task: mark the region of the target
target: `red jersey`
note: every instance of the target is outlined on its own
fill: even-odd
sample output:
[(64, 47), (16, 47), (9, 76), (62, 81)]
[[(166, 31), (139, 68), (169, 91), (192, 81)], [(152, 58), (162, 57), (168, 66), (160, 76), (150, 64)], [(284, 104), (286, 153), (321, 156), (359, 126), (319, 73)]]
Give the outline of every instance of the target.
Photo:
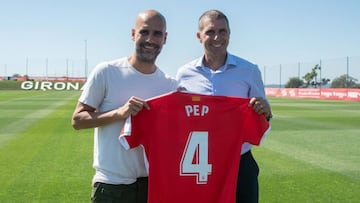
[(247, 142), (255, 145), (259, 144), (261, 139), (270, 128), (269, 124), (263, 115), (256, 114), (248, 104), (250, 99), (221, 96), (212, 96), (177, 92), (173, 92), (149, 100), (150, 110), (144, 109), (127, 121), (121, 133), (120, 140), (125, 147), (130, 148), (143, 145), (149, 165), (149, 180), (148, 203), (234, 203), (236, 198), (236, 186), (242, 143)]

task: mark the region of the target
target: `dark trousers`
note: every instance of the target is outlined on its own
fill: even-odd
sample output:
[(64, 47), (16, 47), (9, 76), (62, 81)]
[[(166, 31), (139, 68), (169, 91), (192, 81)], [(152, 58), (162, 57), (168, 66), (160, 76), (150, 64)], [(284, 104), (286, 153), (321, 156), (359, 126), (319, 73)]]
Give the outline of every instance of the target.
[(239, 203), (258, 203), (259, 195), (259, 189), (258, 180), (259, 168), (251, 152), (252, 151), (249, 151), (241, 156), (239, 172), (237, 185), (236, 198), (236, 202)]
[(124, 184), (119, 185), (115, 185), (103, 183), (98, 182), (94, 184), (91, 199), (91, 203), (147, 203), (148, 182), (148, 178), (138, 178), (136, 182), (128, 185)]

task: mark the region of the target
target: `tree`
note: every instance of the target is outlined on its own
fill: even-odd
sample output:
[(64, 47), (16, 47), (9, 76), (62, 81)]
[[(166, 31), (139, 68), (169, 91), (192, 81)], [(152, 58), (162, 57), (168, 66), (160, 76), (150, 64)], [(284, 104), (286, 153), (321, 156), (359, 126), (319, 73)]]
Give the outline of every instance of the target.
[(319, 82), (317, 78), (318, 74), (317, 71), (321, 71), (321, 68), (317, 63), (314, 68), (312, 68), (311, 72), (307, 73), (303, 76), (304, 81), (305, 79), (305, 85), (303, 86), (307, 87), (312, 86), (316, 88), (319, 86), (328, 84), (329, 81), (330, 83), (330, 79), (324, 78), (319, 79)]
[(291, 78), (290, 78), (288, 82), (285, 84), (285, 88), (298, 88), (303, 86), (304, 85), (304, 81), (300, 79), (297, 77), (293, 77)]
[(306, 73), (303, 77), (303, 78), (305, 81), (305, 87), (310, 87), (308, 86), (316, 84), (315, 81), (316, 76), (317, 78), (317, 74), (316, 70), (320, 67), (317, 63), (314, 68), (310, 71), (312, 72)]
[(330, 81), (330, 79), (326, 78), (322, 78), (321, 80), (321, 84), (322, 86), (327, 85)]
[(360, 84), (356, 83), (358, 80), (350, 76), (348, 76), (345, 74), (346, 75), (342, 75), (336, 78), (332, 81), (331, 86), (333, 88), (360, 88)]

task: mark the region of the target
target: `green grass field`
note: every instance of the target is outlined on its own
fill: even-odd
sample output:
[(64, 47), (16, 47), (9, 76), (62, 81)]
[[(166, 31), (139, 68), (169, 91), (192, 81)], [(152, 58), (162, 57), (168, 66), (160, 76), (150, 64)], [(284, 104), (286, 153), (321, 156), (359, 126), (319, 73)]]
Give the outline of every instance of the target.
[[(360, 202), (360, 102), (332, 101), (324, 101), (297, 99), (269, 98), (275, 115), (272, 121), (272, 129), (264, 141), (261, 147), (255, 147), (253, 151), (260, 167), (260, 203), (306, 203), (321, 202), (325, 203), (334, 202)], [(91, 179), (94, 172), (92, 168), (92, 153), (93, 141), (92, 130), (74, 131), (71, 126), (70, 120), (76, 101), (80, 93), (75, 91), (0, 91), (0, 202), (89, 202), (91, 190)]]

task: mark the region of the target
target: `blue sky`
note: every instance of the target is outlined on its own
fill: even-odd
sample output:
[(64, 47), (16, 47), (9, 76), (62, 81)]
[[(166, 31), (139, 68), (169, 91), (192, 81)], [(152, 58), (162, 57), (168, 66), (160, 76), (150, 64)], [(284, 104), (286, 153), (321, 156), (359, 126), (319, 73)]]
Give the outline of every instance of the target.
[[(230, 52), (259, 65), (260, 69), (265, 73), (266, 80), (273, 83), (279, 80), (279, 69), (284, 72), (284, 78), (299, 74), (297, 68), (299, 62), (310, 66), (305, 70), (300, 70), (302, 75), (321, 60), (323, 65), (337, 63), (342, 64), (346, 63), (346, 57), (350, 57), (351, 74), (360, 80), (360, 1), (356, 0), (217, 0), (199, 1), (189, 0), (176, 1), (154, 0), (134, 0), (130, 1), (108, 0), (99, 1), (83, 0), (12, 0), (0, 2), (0, 75), (27, 74), (35, 76), (48, 74), (50, 76), (84, 76), (85, 40), (87, 45), (87, 55), (89, 72), (97, 63), (106, 60), (111, 60), (131, 54), (134, 46), (131, 40), (130, 31), (139, 12), (151, 8), (162, 12), (167, 19), (168, 26), (168, 39), (163, 51), (158, 58), (158, 64), (160, 68), (173, 77), (180, 66), (202, 54), (202, 47), (196, 38), (197, 24), (198, 17), (205, 11), (209, 9), (217, 9), (223, 11), (229, 18), (231, 27)], [(328, 68), (329, 75), (323, 74), (328, 77), (336, 77), (329, 72), (336, 72), (338, 68)], [(282, 68), (278, 68), (279, 64), (283, 64)], [(359, 64), (356, 68), (354, 64)]]

